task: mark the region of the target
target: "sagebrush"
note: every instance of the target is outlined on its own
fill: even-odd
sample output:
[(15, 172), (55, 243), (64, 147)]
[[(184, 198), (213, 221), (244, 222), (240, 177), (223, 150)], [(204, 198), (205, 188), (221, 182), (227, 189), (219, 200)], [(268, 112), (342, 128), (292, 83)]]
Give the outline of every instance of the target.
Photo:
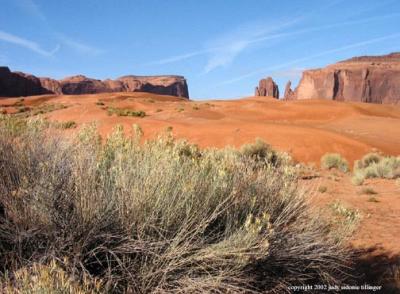
[[(50, 292), (57, 289), (60, 275), (65, 283), (77, 289), (105, 293), (202, 293), (206, 292), (225, 293), (279, 293), (290, 292), (286, 286), (313, 282), (339, 284), (346, 276), (348, 253), (337, 233), (332, 234), (332, 227), (312, 211), (296, 185), (296, 173), (287, 156), (271, 151), (270, 147), (259, 142), (240, 151), (227, 148), (202, 150), (184, 141), (175, 141), (170, 134), (140, 144), (140, 128), (134, 127), (132, 136), (126, 136), (120, 126), (103, 143), (93, 126), (84, 127), (75, 137), (67, 139), (52, 129), (48, 129), (39, 121), (32, 121), (17, 127), (4, 118), (0, 120), (0, 269), (2, 273), (2, 289), (33, 289), (42, 275), (36, 271), (55, 269), (55, 274), (40, 284)], [(21, 270), (25, 280), (21, 282)], [(36, 279), (30, 276), (36, 272)]]
[(400, 178), (400, 156), (386, 156), (376, 153), (370, 153), (365, 155), (362, 159), (355, 161), (353, 175), (352, 180), (353, 184), (357, 185), (361, 185), (365, 179), (374, 178), (378, 178), (393, 179)]
[(347, 160), (343, 158), (340, 154), (336, 153), (329, 153), (322, 156), (321, 161), (321, 167), (324, 169), (330, 169), (335, 168), (343, 172), (348, 172), (349, 168), (349, 166)]

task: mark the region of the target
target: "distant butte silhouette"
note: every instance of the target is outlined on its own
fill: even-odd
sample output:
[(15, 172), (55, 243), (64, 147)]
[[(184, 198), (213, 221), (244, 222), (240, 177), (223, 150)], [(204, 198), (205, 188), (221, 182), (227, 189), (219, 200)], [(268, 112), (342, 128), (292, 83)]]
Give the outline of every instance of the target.
[(11, 97), (28, 96), (48, 94), (71, 94), (75, 95), (114, 92), (144, 92), (181, 97), (185, 98), (189, 98), (188, 86), (185, 78), (181, 76), (170, 75), (154, 76), (138, 76), (130, 75), (121, 77), (115, 80), (108, 79), (106, 80), (99, 80), (80, 75), (65, 78), (61, 80), (57, 80), (49, 78), (41, 78), (28, 74), (20, 72), (13, 72), (7, 67), (0, 67), (0, 97)]

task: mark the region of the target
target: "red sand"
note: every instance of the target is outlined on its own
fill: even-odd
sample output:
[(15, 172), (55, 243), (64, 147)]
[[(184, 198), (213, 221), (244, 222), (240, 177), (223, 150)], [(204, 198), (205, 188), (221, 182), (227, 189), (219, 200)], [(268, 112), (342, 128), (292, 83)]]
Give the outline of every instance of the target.
[[(146, 138), (155, 136), (171, 125), (177, 137), (186, 138), (202, 147), (210, 146), (221, 147), (228, 145), (237, 146), (254, 141), (255, 138), (260, 137), (277, 149), (289, 152), (297, 160), (303, 162), (319, 162), (321, 156), (328, 152), (339, 152), (351, 162), (376, 148), (387, 154), (400, 154), (400, 106), (394, 106), (358, 103), (348, 103), (323, 100), (279, 101), (275, 99), (262, 97), (252, 97), (236, 100), (189, 101), (174, 97), (143, 93), (108, 93), (104, 94), (71, 96), (41, 96), (25, 98), (25, 105), (36, 105), (42, 103), (61, 103), (70, 106), (66, 109), (55, 111), (48, 114), (49, 119), (61, 121), (72, 120), (79, 125), (97, 120), (100, 132), (104, 135), (110, 132), (116, 123), (129, 127), (137, 122), (142, 128)], [(95, 103), (100, 100), (107, 106), (143, 110), (148, 115), (144, 118), (108, 116), (107, 112)], [(14, 103), (18, 99), (3, 99), (1, 105)]]
[[(24, 104), (33, 107), (46, 103), (61, 103), (69, 107), (45, 114), (49, 120), (65, 121), (72, 120), (80, 126), (85, 123), (96, 121), (102, 135), (107, 135), (116, 124), (123, 124), (128, 130), (132, 124), (140, 124), (146, 138), (154, 137), (168, 127), (173, 127), (173, 132), (177, 137), (186, 138), (202, 147), (222, 147), (228, 145), (237, 146), (254, 141), (258, 136), (277, 149), (287, 151), (298, 161), (319, 163), (321, 156), (329, 152), (336, 152), (341, 154), (351, 163), (375, 148), (387, 154), (400, 155), (400, 106), (339, 102), (323, 100), (279, 101), (273, 98), (253, 97), (236, 100), (189, 101), (174, 97), (143, 93), (107, 93), (103, 94), (70, 96), (39, 96), (25, 98)], [(339, 198), (344, 204), (357, 209), (362, 213), (362, 220), (352, 243), (358, 247), (382, 245), (383, 249), (396, 254), (400, 254), (400, 187), (395, 185), (394, 181), (382, 180), (368, 182), (378, 193), (375, 197), (379, 202), (368, 202), (369, 196), (358, 194), (361, 188), (351, 185), (349, 175), (342, 175), (338, 181), (330, 180), (328, 174), (323, 177), (303, 182), (306, 187), (317, 187), (324, 184), (328, 189), (326, 193), (317, 193), (316, 203), (325, 205)], [(146, 112), (145, 118), (109, 116), (104, 107), (128, 108), (137, 111), (142, 110)], [(10, 106), (19, 99), (0, 99), (0, 108), (12, 110)], [(95, 105), (99, 101), (104, 102), (105, 106)]]

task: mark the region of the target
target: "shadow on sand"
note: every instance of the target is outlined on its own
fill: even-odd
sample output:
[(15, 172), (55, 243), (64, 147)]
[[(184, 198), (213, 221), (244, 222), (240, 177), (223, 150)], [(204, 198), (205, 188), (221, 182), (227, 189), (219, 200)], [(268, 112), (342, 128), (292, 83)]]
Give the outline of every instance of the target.
[(393, 255), (379, 247), (372, 247), (365, 249), (358, 250), (355, 252), (354, 277), (359, 285), (382, 286), (382, 289), (374, 292), (372, 289), (364, 292), (367, 293), (400, 293), (400, 255)]

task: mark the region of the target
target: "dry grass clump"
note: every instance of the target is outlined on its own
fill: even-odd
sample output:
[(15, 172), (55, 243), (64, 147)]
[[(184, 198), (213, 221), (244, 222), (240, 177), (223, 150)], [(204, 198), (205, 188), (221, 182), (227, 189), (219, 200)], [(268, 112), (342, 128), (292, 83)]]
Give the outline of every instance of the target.
[(329, 153), (322, 156), (321, 161), (321, 167), (324, 169), (330, 169), (335, 168), (343, 172), (348, 172), (349, 170), (349, 166), (347, 160), (343, 158), (340, 154), (334, 153)]
[(364, 156), (361, 160), (357, 160), (354, 165), (354, 171), (352, 180), (353, 184), (357, 185), (361, 185), (365, 179), (372, 178), (382, 178), (391, 179), (400, 178), (400, 157), (390, 156), (385, 156), (375, 153), (371, 153)]
[(7, 276), (0, 281), (0, 287), (1, 293), (8, 294), (33, 293), (67, 293), (82, 294), (91, 293), (89, 294), (101, 293), (102, 284), (98, 281), (89, 279), (86, 276), (81, 283), (74, 281), (64, 270), (60, 268), (54, 260), (47, 265), (45, 265), (34, 263), (29, 267), (22, 268), (12, 273), (12, 279)]
[(358, 223), (361, 218), (361, 214), (357, 209), (353, 209), (345, 206), (341, 201), (337, 200), (330, 204), (331, 211), (341, 219), (337, 220), (340, 221), (342, 225), (344, 225), (352, 229)]
[(102, 143), (93, 125), (83, 128), (76, 137), (68, 139), (59, 136), (54, 129), (46, 129), (40, 121), (28, 122), (16, 132), (10, 121), (0, 119), (0, 269), (5, 287), (33, 291), (43, 286), (50, 293), (63, 292), (66, 287), (105, 293), (266, 293), (289, 293), (287, 286), (314, 282), (339, 284), (345, 277), (347, 254), (342, 241), (335, 237), (329, 225), (311, 211), (305, 199), (297, 190), (294, 168), (288, 164), (287, 157), (271, 156), (269, 147), (258, 142), (253, 148), (246, 147), (239, 151), (232, 149), (214, 149), (202, 150), (184, 141), (176, 141), (168, 134), (140, 145), (140, 130), (136, 127), (131, 137), (125, 136), (120, 126)]

